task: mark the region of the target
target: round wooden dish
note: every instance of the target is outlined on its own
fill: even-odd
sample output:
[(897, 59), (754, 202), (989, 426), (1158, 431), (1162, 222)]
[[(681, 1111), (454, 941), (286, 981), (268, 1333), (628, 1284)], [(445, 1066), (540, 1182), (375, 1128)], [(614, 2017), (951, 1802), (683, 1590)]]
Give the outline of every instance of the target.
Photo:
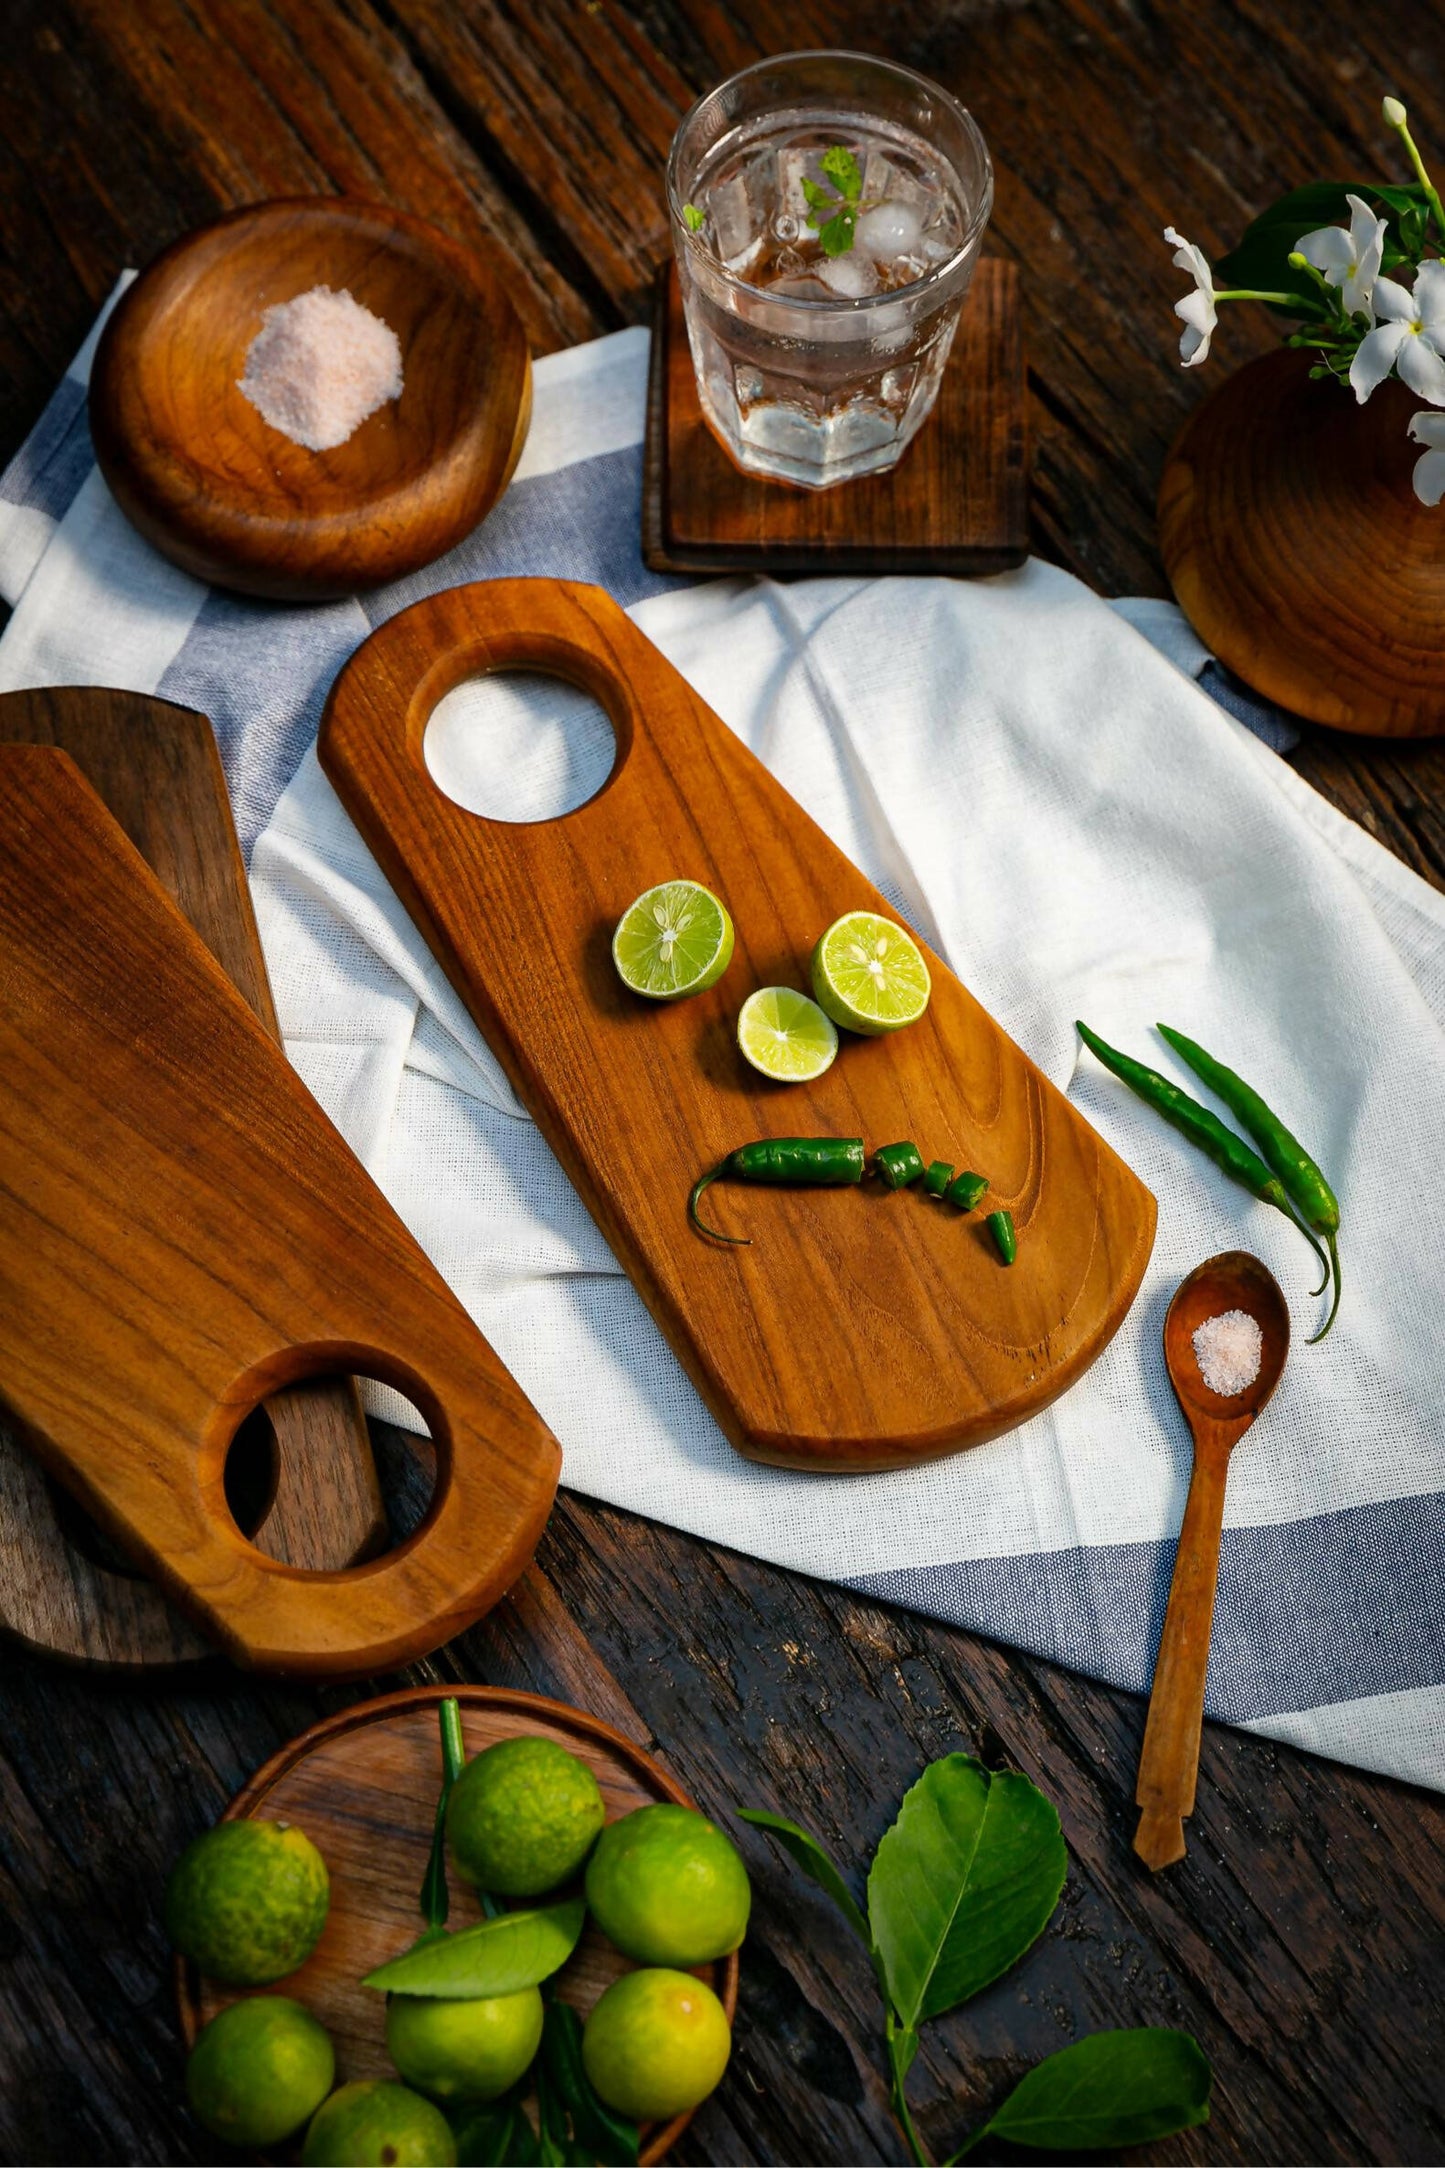
[(1445, 731), (1445, 510), (1425, 508), (1413, 494), (1412, 471), (1424, 448), (1407, 437), (1408, 422), (1422, 403), (1395, 379), (1384, 383), (1363, 408), (1337, 383), (1309, 381), (1309, 356), (1282, 349), (1240, 368), (1217, 388), (1185, 425), (1168, 456), (1159, 493), (1160, 550), (1178, 601), (1203, 642), (1251, 687), (1295, 713), (1339, 729), (1381, 736), (1426, 736)]
[[(437, 1703), (453, 1693), (460, 1703), (467, 1756), (521, 1732), (554, 1738), (593, 1768), (611, 1821), (637, 1807), (664, 1801), (692, 1807), (694, 1802), (653, 1759), (602, 1720), (544, 1697), (490, 1688), (441, 1686), (408, 1690), (364, 1702), (311, 1727), (272, 1757), (232, 1801), (223, 1820), (254, 1816), (295, 1822), (318, 1844), (331, 1875), (331, 1908), (320, 1943), (304, 1967), (266, 1991), (296, 1997), (328, 2028), (337, 2049), (337, 2082), (395, 2075), (384, 2045), (384, 1997), (359, 1985), (362, 1976), (410, 1945), (422, 1931), (417, 1896), (428, 1858), (441, 1765)], [(587, 2012), (611, 1980), (632, 1967), (589, 1923), (575, 1954), (556, 1979), (564, 1999)], [(188, 2047), (203, 2024), (238, 1996), (177, 1961), (180, 2020)], [(731, 2022), (736, 2008), (739, 1965), (735, 1955), (696, 1970), (719, 1994)], [(692, 2118), (687, 2114), (644, 2130), (641, 2163), (660, 2163)], [(450, 1926), (463, 1927), (481, 1916), (474, 1897), (452, 1872)]]
[[(525, 439), (531, 404), (530, 362), (521, 326), (494, 267), (426, 223), (385, 207), (345, 198), (305, 198), (242, 209), (175, 243), (146, 270), (116, 307), (99, 344), (90, 381), (90, 420), (99, 465), (116, 499), (146, 539), (182, 568), (211, 583), (282, 600), (316, 600), (349, 594), (411, 573), (453, 546), (483, 518), (506, 485)], [(402, 349), (403, 391), (332, 451), (310, 452), (268, 424), (237, 388), (264, 310), (318, 285), (347, 290), (395, 331)]]

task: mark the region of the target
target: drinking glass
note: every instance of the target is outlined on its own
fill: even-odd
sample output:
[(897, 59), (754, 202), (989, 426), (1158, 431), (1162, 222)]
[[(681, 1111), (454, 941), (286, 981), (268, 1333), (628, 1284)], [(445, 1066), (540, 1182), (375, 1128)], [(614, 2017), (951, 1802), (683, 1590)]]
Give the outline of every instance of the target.
[(848, 52), (819, 50), (759, 61), (698, 100), (676, 130), (667, 168), (667, 195), (689, 341), (703, 414), (737, 465), (752, 474), (817, 489), (894, 467), (932, 409), (992, 205), (993, 177), (987, 146), (969, 113), (941, 86), (900, 65)]

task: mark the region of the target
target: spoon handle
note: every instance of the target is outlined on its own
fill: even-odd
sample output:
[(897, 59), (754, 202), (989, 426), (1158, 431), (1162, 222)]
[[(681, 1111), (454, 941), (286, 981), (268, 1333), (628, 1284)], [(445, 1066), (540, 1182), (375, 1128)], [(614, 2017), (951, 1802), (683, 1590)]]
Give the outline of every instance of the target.
[(1134, 1842), (1134, 1850), (1154, 1872), (1185, 1856), (1183, 1823), (1194, 1807), (1207, 1666), (1217, 1579), (1229, 1450), (1196, 1440), (1192, 1475), (1155, 1669), (1135, 1799), (1143, 1810)]

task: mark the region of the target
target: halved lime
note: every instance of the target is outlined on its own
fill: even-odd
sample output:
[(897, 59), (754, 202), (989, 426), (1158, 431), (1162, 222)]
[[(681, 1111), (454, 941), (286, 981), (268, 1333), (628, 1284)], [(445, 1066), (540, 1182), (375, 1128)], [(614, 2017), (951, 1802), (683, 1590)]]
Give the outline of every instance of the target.
[(811, 979), (816, 1000), (833, 1023), (862, 1035), (881, 1035), (915, 1022), (927, 1008), (931, 991), (930, 972), (916, 943), (904, 929), (874, 913), (859, 911), (838, 918), (818, 941), (811, 960)]
[(613, 934), (612, 953), (618, 973), (629, 989), (648, 998), (671, 1001), (708, 990), (720, 979), (733, 955), (735, 927), (719, 897), (696, 882), (682, 879), (665, 882), (643, 893), (625, 911)]
[(738, 1016), (737, 1041), (744, 1058), (765, 1076), (778, 1081), (804, 1081), (818, 1078), (831, 1066), (838, 1049), (837, 1031), (818, 1005), (790, 987), (767, 987), (754, 992), (745, 1002)]

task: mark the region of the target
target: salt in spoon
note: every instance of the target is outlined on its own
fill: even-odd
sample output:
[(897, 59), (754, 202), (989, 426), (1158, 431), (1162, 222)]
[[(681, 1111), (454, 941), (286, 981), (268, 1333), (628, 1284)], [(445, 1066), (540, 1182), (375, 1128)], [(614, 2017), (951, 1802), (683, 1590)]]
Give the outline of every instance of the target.
[[(1289, 1347), (1289, 1314), (1283, 1293), (1270, 1271), (1249, 1252), (1231, 1251), (1204, 1261), (1180, 1284), (1164, 1323), (1164, 1353), (1170, 1381), (1194, 1440), (1193, 1469), (1156, 1664), (1135, 1797), (1142, 1812), (1133, 1847), (1155, 1872), (1185, 1856), (1183, 1824), (1194, 1806), (1207, 1665), (1218, 1569), (1228, 1465), (1231, 1452), (1270, 1399), (1281, 1377)], [(1201, 1323), (1232, 1310), (1243, 1311), (1258, 1323), (1262, 1336), (1260, 1368), (1252, 1383), (1233, 1396), (1213, 1392), (1204, 1383), (1192, 1339)]]

